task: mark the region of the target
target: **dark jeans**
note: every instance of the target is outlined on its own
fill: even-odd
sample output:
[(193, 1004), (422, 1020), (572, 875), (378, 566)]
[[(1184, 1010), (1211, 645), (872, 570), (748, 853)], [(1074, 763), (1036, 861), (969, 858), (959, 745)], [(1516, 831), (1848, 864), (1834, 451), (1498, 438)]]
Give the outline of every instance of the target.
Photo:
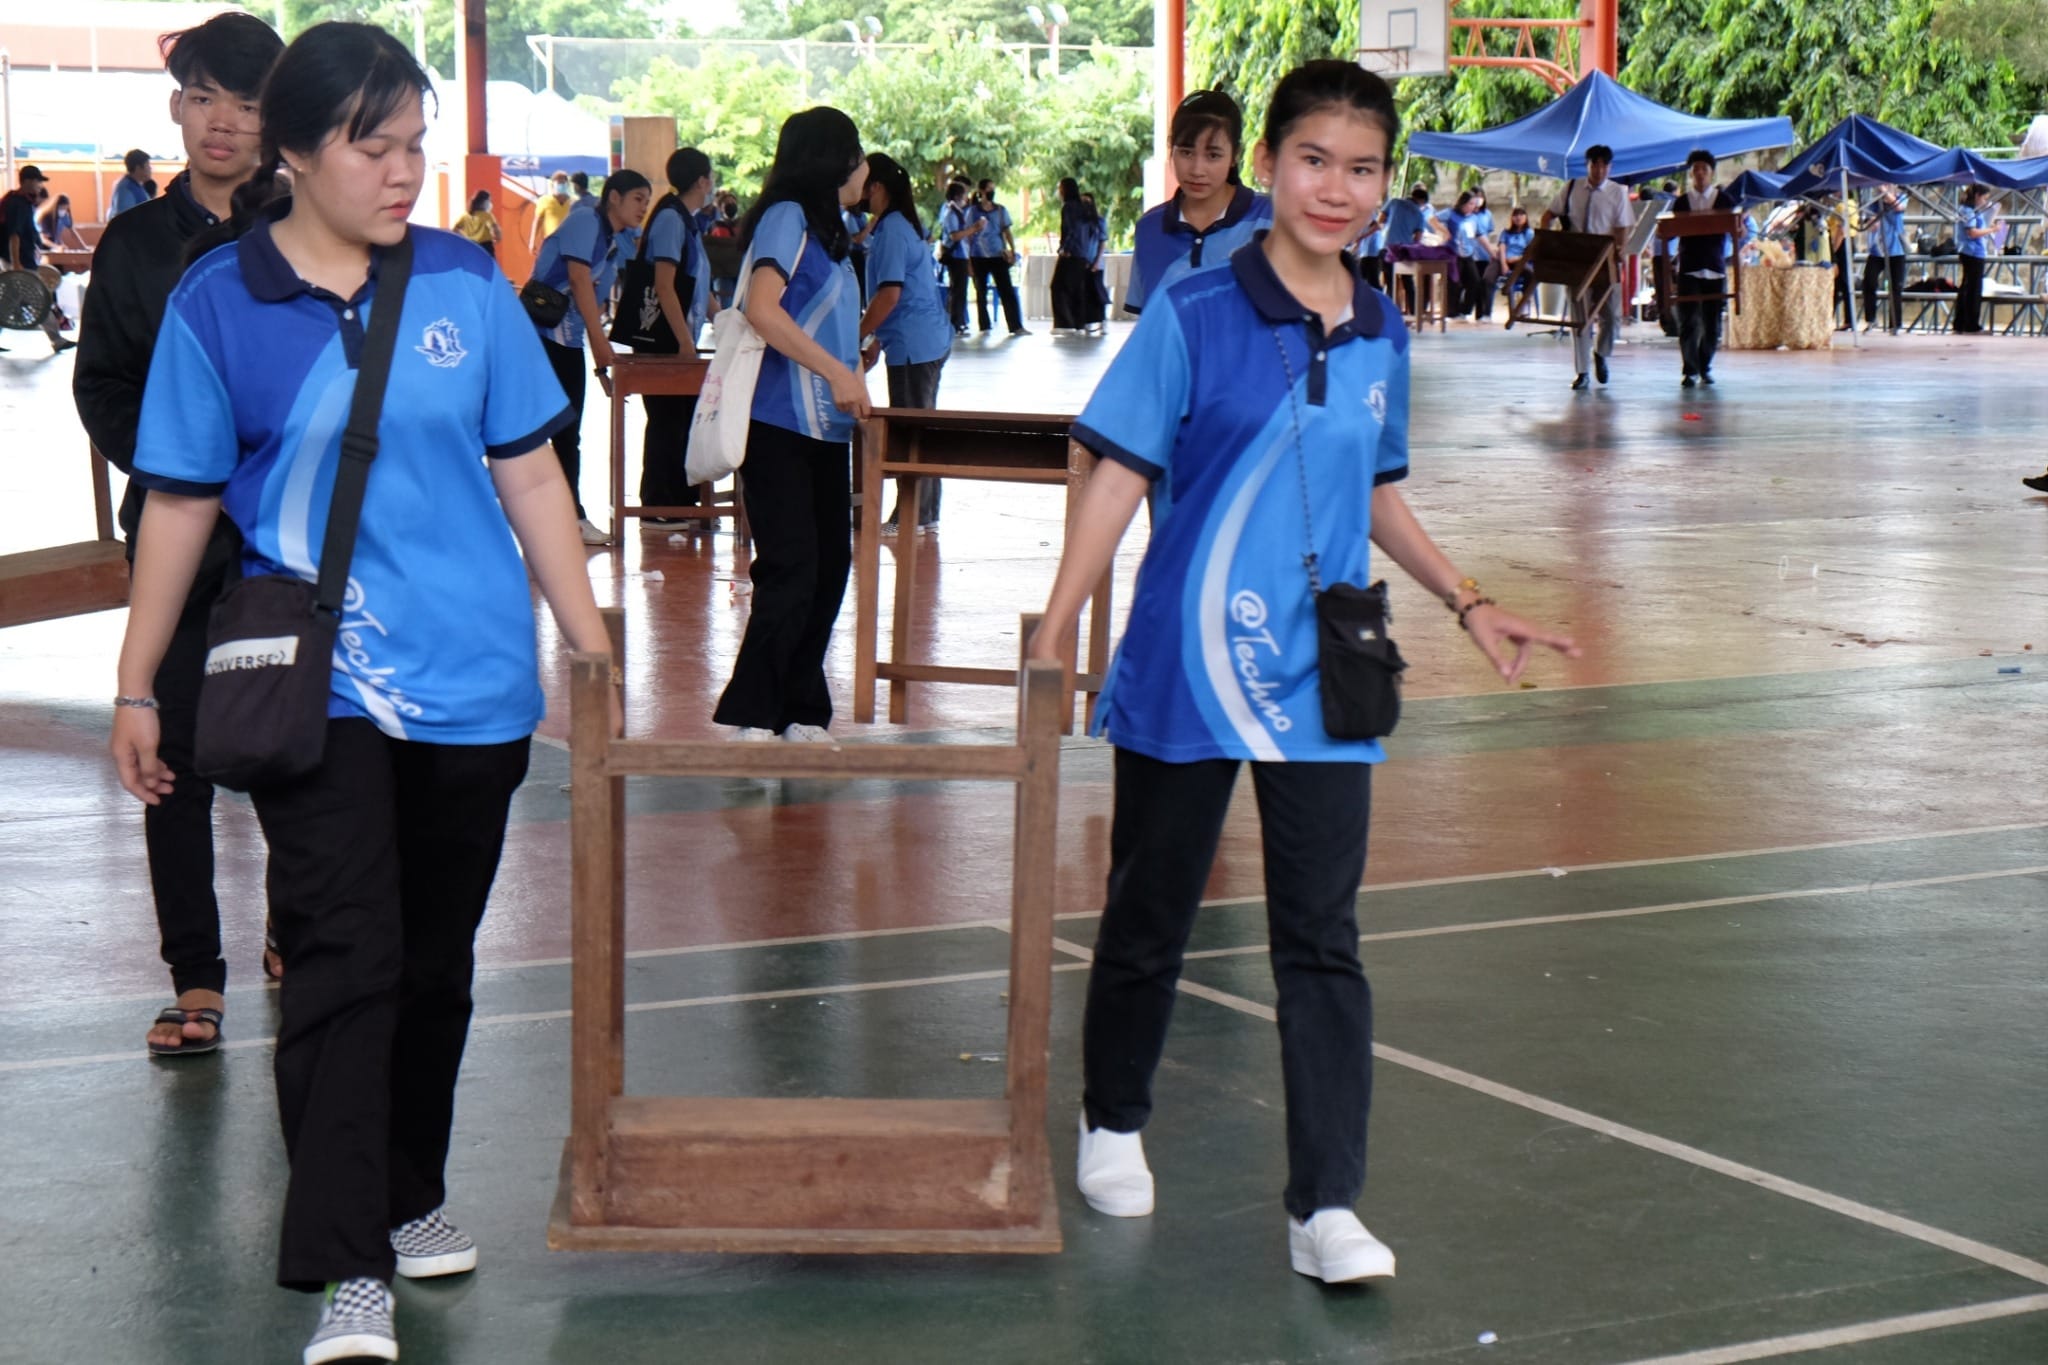
[(966, 308), (971, 270), (971, 263), (968, 259), (949, 256), (943, 259), (948, 278), (949, 319), (956, 332), (966, 328)]
[[(1283, 1199), (1288, 1213), (1300, 1219), (1320, 1208), (1352, 1206), (1363, 1189), (1371, 1086), (1371, 1000), (1359, 959), (1355, 907), (1366, 856), (1372, 768), (1351, 763), (1252, 763), (1264, 850), (1270, 954), (1276, 985), (1286, 1113), (1289, 1178)], [(1094, 952), (1084, 1020), (1085, 1108), (1090, 1125), (1125, 1132), (1142, 1129), (1151, 1113), (1151, 1079), (1161, 1057), (1187, 941), (1216, 850), (1239, 764), (1233, 759), (1169, 764), (1119, 748), (1115, 754), (1114, 810), (1107, 901)]]
[(1886, 279), (1889, 296), (1889, 328), (1893, 331), (1901, 331), (1903, 324), (1903, 295), (1905, 283), (1906, 259), (1902, 256), (1867, 256), (1861, 283), (1863, 320), (1868, 326), (1877, 323), (1877, 288), (1880, 275)]
[[(918, 364), (886, 366), (889, 405), (893, 408), (935, 409), (938, 405), (939, 384), (945, 360)], [(942, 481), (934, 478), (920, 479), (917, 525), (935, 525), (938, 519)], [(888, 515), (890, 523), (899, 523), (903, 479), (899, 479), (897, 505)]]
[(225, 587), (238, 577), (239, 535), (223, 540), (215, 533), (153, 681), (160, 728), (159, 755), (175, 776), (172, 789), (157, 805), (144, 807), (145, 847), (165, 963), (169, 966), (175, 994), (193, 990), (224, 991), (227, 968), (221, 954), (218, 904), (215, 893), (212, 812), (215, 788), (195, 772), (193, 759), (198, 693), (204, 673), (207, 625), (211, 609)]
[[(1705, 375), (1709, 373), (1719, 345), (1725, 303), (1721, 300), (1676, 303), (1683, 371), (1689, 375)], [(1719, 287), (1716, 282), (1680, 278), (1679, 291), (1702, 290)]]
[(1485, 291), (1485, 269), (1487, 262), (1475, 257), (1464, 257), (1457, 260), (1457, 274), (1453, 293), (1452, 316), (1469, 314), (1478, 319), (1481, 297)]
[(1357, 261), (1360, 278), (1369, 285), (1384, 290), (1388, 287), (1384, 282), (1388, 277), (1383, 273), (1384, 261), (1382, 256), (1360, 256)]
[(549, 362), (570, 404), (573, 419), (550, 439), (569, 485), (578, 518), (583, 519), (586, 514), (580, 499), (580, 440), (588, 367), (585, 349), (564, 346), (544, 337), (542, 343)]
[(510, 799), (527, 771), (528, 739), (489, 745), (447, 745), (390, 739), (363, 718), (329, 720), (326, 753), (320, 768), (303, 780), (251, 793), (270, 852), (269, 886), (273, 921), (288, 971), (280, 989), (281, 1018), (274, 1067), (288, 1163), (278, 1280), (284, 1287), (315, 1291), (327, 1282), (361, 1276), (389, 1280), (395, 1268), (388, 1230), (441, 1206), (457, 1076), (472, 1012), (473, 942), (500, 859)]
[(1981, 318), (1982, 288), (1986, 267), (1986, 258), (1967, 256), (1958, 257), (1961, 278), (1954, 308), (1953, 330), (1961, 335), (1982, 332)]
[(1834, 270), (1834, 304), (1838, 328), (1853, 328), (1854, 322), (1848, 259), (1848, 247), (1845, 243), (1832, 246), (1831, 253)]
[(642, 398), (647, 412), (639, 500), (642, 506), (698, 506), (700, 498), (699, 488), (689, 483), (685, 470), (689, 431), (699, 399), (694, 395), (647, 395)]
[(1061, 256), (1056, 261), (1050, 287), (1054, 328), (1068, 330), (1092, 326), (1105, 320), (1104, 302), (1097, 289), (1095, 273), (1077, 256)]
[(751, 612), (732, 676), (713, 714), (717, 724), (781, 730), (792, 724), (829, 725), (833, 708), (823, 666), (851, 570), (851, 493), (849, 444), (815, 440), (757, 420), (750, 425), (744, 468), (745, 503), (754, 539)]
[(980, 330), (984, 332), (992, 330), (989, 296), (992, 281), (1008, 330), (1013, 334), (1024, 330), (1018, 294), (1011, 275), (1011, 266), (1004, 256), (974, 257), (972, 263), (977, 322)]

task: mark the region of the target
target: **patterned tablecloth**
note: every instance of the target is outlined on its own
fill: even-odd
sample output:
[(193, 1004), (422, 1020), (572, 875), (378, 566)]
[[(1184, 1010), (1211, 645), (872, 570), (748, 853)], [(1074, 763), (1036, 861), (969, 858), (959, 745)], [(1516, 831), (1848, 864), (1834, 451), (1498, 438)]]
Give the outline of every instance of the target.
[(1792, 266), (1745, 269), (1741, 275), (1741, 309), (1726, 314), (1727, 332), (1725, 344), (1728, 349), (1769, 350), (1782, 346), (1791, 349), (1829, 349), (1833, 341), (1833, 267)]

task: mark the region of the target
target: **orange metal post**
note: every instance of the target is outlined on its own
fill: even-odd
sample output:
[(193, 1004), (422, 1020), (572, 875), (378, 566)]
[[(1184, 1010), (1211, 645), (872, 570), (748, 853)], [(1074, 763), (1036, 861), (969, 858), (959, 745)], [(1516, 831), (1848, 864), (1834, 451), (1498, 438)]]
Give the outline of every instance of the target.
[(1585, 48), (1581, 55), (1581, 77), (1593, 70), (1599, 70), (1612, 77), (1618, 75), (1618, 0), (1582, 0), (1582, 16), (1590, 25)]
[(464, 48), (460, 55), (466, 101), (467, 152), (463, 175), (464, 189), (462, 211), (467, 213), (468, 203), (479, 191), (491, 193), (494, 214), (502, 231), (508, 224), (502, 186), (502, 161), (488, 152), (487, 115), (487, 20), (485, 0), (460, 0)]

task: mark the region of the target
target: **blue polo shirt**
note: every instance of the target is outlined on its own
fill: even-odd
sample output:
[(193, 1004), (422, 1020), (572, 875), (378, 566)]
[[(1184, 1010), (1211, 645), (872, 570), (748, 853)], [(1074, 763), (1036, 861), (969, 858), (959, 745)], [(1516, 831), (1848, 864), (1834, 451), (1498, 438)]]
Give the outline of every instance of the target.
[(1074, 426), (1073, 436), (1091, 450), (1170, 487), (1171, 497), (1156, 513), (1126, 628), (1101, 696), (1094, 730), (1115, 744), (1170, 763), (1211, 759), (1380, 762), (1378, 742), (1332, 740), (1321, 724), (1316, 619), (1305, 567), (1304, 476), (1324, 584), (1369, 582), (1370, 498), (1375, 486), (1405, 477), (1408, 466), (1409, 359), (1406, 327), (1389, 299), (1361, 281), (1354, 286), (1351, 319), (1331, 332), (1279, 282), (1256, 239), (1232, 255), (1229, 268), (1184, 277), (1156, 296)]
[(971, 239), (972, 255), (981, 258), (1002, 258), (1007, 250), (1003, 234), (1012, 227), (1012, 219), (1006, 207), (996, 204), (984, 210), (977, 208), (975, 217), (981, 226), (977, 236)]
[(1435, 219), (1435, 213), (1425, 204), (1418, 204), (1406, 197), (1391, 201), (1387, 206), (1386, 237), (1387, 245), (1412, 245)]
[(942, 294), (929, 269), (930, 246), (902, 213), (891, 211), (879, 221), (870, 239), (867, 281), (870, 299), (880, 289), (894, 285), (901, 289), (896, 305), (876, 330), (891, 367), (931, 363), (949, 355), (953, 333)]
[(1959, 210), (1957, 220), (1958, 227), (1957, 236), (1958, 251), (1961, 256), (1983, 259), (1989, 257), (1992, 240), (1992, 236), (1972, 237), (1965, 234), (1965, 229), (1982, 229), (1991, 227), (1995, 220), (1995, 211), (1988, 205), (1975, 208), (1963, 208)]
[(1905, 216), (1902, 204), (1888, 209), (1880, 206), (1877, 210), (1877, 217), (1870, 236), (1872, 254), (1887, 257), (1908, 255), (1905, 239)]
[(687, 288), (688, 292), (679, 294), (694, 341), (707, 321), (709, 294), (709, 266), (692, 216), (679, 204), (658, 212), (647, 228), (647, 253), (649, 260), (671, 262), (677, 266), (679, 291)]
[[(406, 295), (380, 426), (381, 448), (370, 472), (335, 656), (329, 716), (367, 718), (392, 737), (458, 745), (506, 742), (531, 734), (543, 713), (528, 576), (491, 479), (487, 459), (526, 456), (571, 419), (567, 403), (515, 294), (490, 258), (455, 234), (414, 226), (414, 268)], [(246, 574), (289, 574), (315, 581), (368, 316), (377, 308), (376, 262), (363, 289), (347, 301), (303, 282), (278, 250), (265, 217), (237, 242), (217, 248), (193, 266), (170, 298), (150, 367), (135, 450), (135, 480), (146, 488), (194, 496), (218, 495), (245, 539)]]
[(1503, 232), (1500, 241), (1504, 258), (1510, 261), (1516, 261), (1525, 256), (1534, 234), (1532, 229), (1525, 228), (1520, 230), (1512, 229)]
[(574, 208), (559, 228), (543, 241), (531, 278), (571, 296), (571, 304), (556, 327), (538, 329), (543, 337), (562, 346), (579, 349), (585, 345), (585, 324), (580, 310), (575, 306), (569, 284), (569, 261), (580, 262), (590, 268), (595, 296), (601, 305), (610, 295), (622, 252), (608, 219), (591, 201)]
[(1482, 209), (1475, 213), (1465, 215), (1462, 221), (1458, 238), (1458, 253), (1461, 257), (1480, 258), (1487, 254), (1480, 240), (1495, 232), (1496, 224), (1490, 210)]
[(974, 222), (974, 217), (970, 208), (965, 204), (956, 205), (949, 202), (940, 211), (939, 253), (942, 259), (953, 260), (965, 260), (970, 258), (969, 244), (973, 239), (968, 237), (954, 242), (951, 237)]
[(1182, 195), (1178, 190), (1172, 199), (1145, 212), (1135, 228), (1132, 268), (1123, 308), (1132, 314), (1141, 313), (1147, 298), (1162, 291), (1184, 275), (1226, 265), (1233, 253), (1272, 221), (1271, 200), (1241, 185), (1222, 215), (1206, 229), (1198, 231), (1181, 218)]
[(124, 174), (116, 184), (111, 197), (108, 218), (149, 201), (150, 196), (145, 186)]
[[(759, 218), (741, 276), (750, 280), (757, 267), (773, 268), (786, 282), (780, 305), (803, 331), (857, 374), (859, 370), (858, 329), (861, 307), (859, 284), (849, 260), (836, 262), (808, 232), (803, 208), (791, 200), (772, 204)], [(854, 420), (834, 406), (829, 382), (770, 347), (766, 349), (753, 398), (752, 418), (819, 441), (850, 442)]]
[(1468, 216), (1453, 209), (1442, 212), (1437, 217), (1437, 222), (1449, 235), (1449, 242), (1455, 253), (1461, 258), (1469, 255), (1469, 245), (1466, 229)]

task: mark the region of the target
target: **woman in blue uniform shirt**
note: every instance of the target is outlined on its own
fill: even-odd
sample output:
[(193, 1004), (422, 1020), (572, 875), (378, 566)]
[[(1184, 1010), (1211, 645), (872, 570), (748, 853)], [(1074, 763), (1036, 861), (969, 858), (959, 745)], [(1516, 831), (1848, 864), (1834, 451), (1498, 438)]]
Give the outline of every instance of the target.
[(1372, 765), (1383, 758), (1378, 741), (1333, 740), (1322, 728), (1316, 619), (1304, 554), (1315, 553), (1326, 581), (1368, 582), (1368, 537), (1452, 611), (1505, 680), (1515, 682), (1538, 644), (1573, 653), (1575, 646), (1495, 607), (1426, 535), (1394, 486), (1408, 469), (1408, 334), (1391, 301), (1345, 269), (1343, 252), (1378, 210), (1399, 119), (1387, 83), (1351, 63), (1329, 60), (1298, 67), (1276, 86), (1255, 164), (1273, 199), (1273, 227), (1232, 256), (1228, 272), (1182, 280), (1154, 297), (1073, 430), (1101, 459), (1077, 510), (1031, 658), (1070, 657), (1078, 614), (1150, 484), (1170, 471), (1175, 497), (1153, 526), (1128, 624), (1098, 706), (1096, 727), (1115, 747), (1111, 873), (1087, 994), (1078, 1185), (1092, 1208), (1118, 1217), (1150, 1214), (1155, 1191), (1141, 1142), (1185, 948), (1241, 764), (1250, 759), (1261, 819), (1286, 1106), (1289, 1261), (1298, 1272), (1332, 1283), (1392, 1275), (1394, 1254), (1363, 1227), (1352, 1207), (1364, 1186), (1371, 1065), (1370, 993), (1357, 956), (1356, 899), (1364, 868)]
[(1057, 188), (1062, 201), (1058, 255), (1051, 282), (1051, 298), (1054, 330), (1096, 332), (1104, 321), (1104, 305), (1091, 274), (1104, 246), (1100, 215), (1083, 197), (1077, 181), (1070, 177), (1061, 179)]
[[(929, 268), (930, 245), (918, 216), (908, 171), (885, 153), (868, 155), (867, 210), (872, 217), (868, 302), (859, 327), (864, 368), (884, 354), (890, 407), (936, 409), (941, 376), (951, 345), (951, 331)], [(940, 480), (924, 479), (915, 523), (919, 532), (937, 526)], [(884, 522), (885, 534), (899, 526), (901, 499)]]
[[(691, 360), (699, 358), (696, 342), (710, 314), (709, 264), (699, 239), (697, 214), (712, 194), (712, 169), (708, 155), (693, 146), (672, 152), (664, 168), (671, 189), (655, 207), (646, 226), (646, 258), (654, 263), (654, 296), (677, 343), (674, 353)], [(639, 498), (643, 506), (698, 506), (701, 490), (689, 483), (685, 471), (688, 435), (697, 405), (696, 395), (643, 395), (646, 417)], [(670, 525), (671, 519), (644, 518), (643, 526)], [(689, 521), (690, 529), (709, 530), (710, 521)]]
[(1179, 187), (1168, 202), (1149, 208), (1135, 229), (1132, 269), (1122, 309), (1133, 314), (1141, 313), (1146, 299), (1186, 273), (1224, 266), (1233, 252), (1271, 221), (1271, 202), (1240, 182), (1239, 165), (1243, 156), (1243, 113), (1234, 99), (1218, 89), (1190, 93), (1176, 110), (1169, 129), (1172, 168)]
[(1964, 189), (1957, 219), (1957, 237), (1961, 276), (1955, 307), (1954, 331), (1958, 334), (1980, 334), (1983, 284), (1992, 238), (1996, 232), (1997, 210), (1986, 186), (1971, 184)]
[(823, 665), (850, 571), (850, 441), (855, 423), (871, 409), (857, 343), (861, 304), (841, 210), (862, 202), (868, 173), (857, 129), (845, 113), (821, 105), (790, 116), (780, 131), (776, 155), (761, 195), (742, 222), (744, 315), (767, 346), (754, 393), (744, 469), (746, 506), (754, 538), (751, 612), (734, 670), (714, 713), (715, 722), (736, 728), (739, 739), (827, 740), (833, 709)]
[(1505, 282), (1509, 315), (1508, 326), (1512, 328), (1517, 300), (1533, 287), (1518, 273), (1535, 234), (1530, 226), (1526, 209), (1518, 205), (1511, 210), (1508, 228), (1501, 234), (1500, 243), (1502, 278)]
[(310, 28), (282, 54), (261, 99), (262, 160), (237, 205), (261, 201), (283, 161), (294, 190), (192, 266), (169, 302), (143, 401), (133, 476), (148, 489), (119, 668), (112, 752), (124, 788), (150, 804), (190, 776), (163, 767), (149, 686), (216, 518), (223, 508), (244, 536), (244, 570), (314, 580), (365, 328), (382, 306), (378, 261), (410, 234), (413, 255), (333, 668), (323, 760), (311, 775), (250, 793), (268, 846), (270, 912), (285, 960), (274, 1070), (289, 1166), (277, 1280), (288, 1288), (328, 1292), (305, 1362), (397, 1358), (390, 1279), (460, 1273), (476, 1266), (477, 1246), (442, 1215), (454, 1091), (472, 1008), (473, 942), (498, 864), (511, 799), (525, 774), (530, 736), (543, 714), (529, 570), (574, 650), (608, 649), (583, 562), (569, 490), (544, 442), (570, 415), (531, 325), (495, 263), (458, 236), (406, 223), (423, 184), (426, 75), (396, 38), (373, 26), (331, 23)]

